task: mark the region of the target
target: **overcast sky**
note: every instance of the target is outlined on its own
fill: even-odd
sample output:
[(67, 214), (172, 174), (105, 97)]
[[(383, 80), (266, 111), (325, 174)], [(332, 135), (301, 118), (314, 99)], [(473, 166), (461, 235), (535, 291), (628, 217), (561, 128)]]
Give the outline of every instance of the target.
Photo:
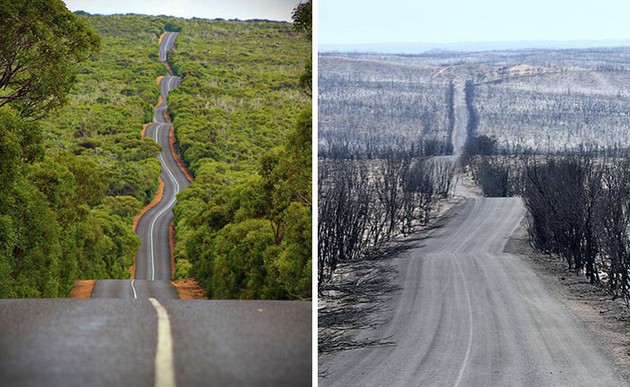
[(318, 0), (319, 20), (319, 44), (331, 44), (413, 42), (442, 43), (471, 42), (532, 41), (614, 40), (630, 38), (630, 1), (624, 0), (408, 0)]
[(92, 14), (101, 14), (132, 13), (154, 15), (166, 15), (190, 18), (195, 17), (212, 19), (216, 18), (245, 20), (250, 19), (261, 19), (290, 21), (293, 8), (298, 4), (299, 0), (63, 0), (70, 11), (82, 10)]

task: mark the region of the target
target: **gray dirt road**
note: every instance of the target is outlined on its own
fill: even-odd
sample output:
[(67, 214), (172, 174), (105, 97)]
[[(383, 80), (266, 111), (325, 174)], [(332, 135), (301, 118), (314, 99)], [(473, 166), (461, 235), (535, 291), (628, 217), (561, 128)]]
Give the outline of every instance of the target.
[[(146, 299), (29, 299), (25, 300), (0, 300), (0, 386), (78, 386), (156, 386), (156, 370), (165, 371), (156, 365), (158, 317), (150, 301)], [(170, 316), (174, 381), (179, 386), (303, 386), (311, 384), (311, 302), (166, 300), (161, 303)]]
[(320, 359), (320, 371), (328, 375), (318, 381), (321, 386), (619, 386), (626, 384), (577, 318), (549, 292), (522, 257), (503, 253), (508, 238), (520, 223), (524, 210), (519, 198), (474, 198), (457, 208), (455, 216), (422, 245), (403, 253), (396, 261), (402, 291), (389, 303), (390, 322), (365, 335), (394, 341), (396, 345), (347, 351)]
[(462, 80), (458, 80), (455, 84), (454, 104), (455, 120), (455, 126), (453, 132), (451, 141), (453, 145), (453, 155), (458, 156), (462, 154), (467, 138), (467, 130), (468, 114), (466, 105), (464, 88), (465, 86)]
[[(145, 136), (153, 139), (162, 145), (162, 152), (158, 157), (162, 166), (161, 178), (164, 183), (164, 194), (161, 201), (154, 207), (144, 214), (137, 224), (136, 232), (141, 240), (141, 246), (136, 256), (136, 270), (135, 279), (141, 281), (143, 291), (139, 290), (135, 285), (140, 283), (126, 280), (117, 280), (97, 281), (91, 297), (96, 298), (112, 298), (123, 297), (142, 298), (149, 294), (153, 297), (161, 300), (166, 299), (177, 298), (177, 291), (170, 285), (171, 273), (171, 254), (169, 240), (169, 227), (173, 219), (172, 209), (175, 204), (177, 193), (189, 185), (189, 181), (177, 165), (169, 144), (169, 136), (174, 127), (165, 117), (168, 93), (179, 85), (181, 78), (168, 73), (160, 82), (161, 102), (154, 110), (153, 123), (147, 127)], [(168, 32), (163, 38), (159, 48), (161, 62), (166, 61), (166, 53), (173, 46), (177, 33)]]

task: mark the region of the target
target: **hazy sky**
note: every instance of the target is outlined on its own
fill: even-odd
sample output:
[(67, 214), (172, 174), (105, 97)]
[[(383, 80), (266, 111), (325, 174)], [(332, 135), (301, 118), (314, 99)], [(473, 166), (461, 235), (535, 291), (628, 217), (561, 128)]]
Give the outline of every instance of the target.
[(290, 21), (292, 9), (298, 4), (299, 0), (63, 0), (70, 11), (82, 10), (94, 14), (133, 13), (155, 15), (168, 15), (189, 18), (195, 17), (212, 19), (216, 18), (231, 19), (262, 19)]
[(407, 42), (449, 43), (460, 42), (534, 41), (544, 40), (548, 41), (630, 39), (630, 1), (624, 0), (408, 0), (318, 0), (319, 22), (319, 44), (329, 44)]

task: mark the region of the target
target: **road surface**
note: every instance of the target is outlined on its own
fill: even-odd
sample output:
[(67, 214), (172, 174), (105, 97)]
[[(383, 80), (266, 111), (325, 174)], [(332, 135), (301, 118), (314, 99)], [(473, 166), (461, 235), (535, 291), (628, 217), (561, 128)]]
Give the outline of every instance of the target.
[[(170, 285), (171, 275), (171, 250), (169, 242), (169, 228), (173, 218), (172, 208), (174, 207), (177, 193), (189, 185), (189, 181), (177, 165), (169, 144), (169, 135), (173, 128), (172, 124), (166, 119), (168, 93), (180, 84), (181, 78), (168, 73), (160, 82), (161, 103), (154, 109), (153, 123), (147, 127), (145, 136), (152, 138), (162, 145), (162, 152), (158, 157), (162, 166), (161, 178), (164, 183), (164, 194), (160, 202), (142, 216), (137, 225), (136, 231), (141, 241), (141, 246), (136, 256), (136, 262), (135, 281), (123, 280), (115, 280), (97, 281), (92, 294), (92, 298), (109, 298), (126, 297), (136, 298), (149, 296), (161, 300), (166, 299), (177, 298), (177, 291)], [(161, 62), (166, 62), (166, 52), (173, 47), (177, 33), (169, 32), (164, 35), (159, 48)]]
[(169, 134), (173, 129), (173, 125), (165, 120), (164, 113), (167, 109), (166, 100), (169, 91), (176, 87), (180, 81), (179, 77), (169, 75), (161, 79), (162, 102), (155, 110), (154, 123), (148, 126), (145, 136), (152, 138), (162, 145), (162, 152), (158, 157), (162, 167), (161, 177), (164, 184), (164, 194), (162, 200), (142, 217), (138, 223), (136, 231), (140, 238), (142, 243), (141, 247), (136, 257), (136, 279), (153, 280), (171, 280), (171, 273), (169, 235), (169, 226), (173, 219), (172, 209), (176, 200), (176, 194), (189, 185), (189, 181), (177, 165), (169, 144)]
[(159, 50), (159, 59), (162, 63), (167, 61), (167, 52), (173, 48), (175, 39), (179, 33), (175, 32), (166, 32), (162, 39), (160, 43)]
[(396, 343), (392, 346), (374, 347), (342, 352), (321, 359), (320, 368), (327, 376), (319, 380), (319, 386), (611, 386), (626, 385), (611, 363), (575, 316), (549, 292), (527, 263), (520, 257), (503, 252), (506, 242), (523, 217), (524, 209), (520, 198), (472, 198), (457, 208), (455, 216), (422, 245), (409, 250), (396, 260), (402, 291), (390, 301), (391, 320), (374, 331), (365, 333), (366, 337), (382, 338)]
[(453, 106), (455, 117), (455, 123), (451, 141), (453, 145), (453, 151), (454, 155), (459, 156), (462, 154), (468, 135), (468, 130), (467, 126), (468, 120), (468, 112), (465, 99), (465, 86), (460, 78), (455, 81), (454, 88)]
[[(444, 156), (434, 156), (429, 159), (430, 162), (443, 164), (450, 168), (458, 170), (460, 166), (460, 159), (463, 153), (468, 135), (468, 110), (465, 99), (465, 80), (457, 77), (454, 81), (454, 96), (453, 100), (454, 118), (454, 122), (453, 131), (451, 135), (451, 143), (453, 147), (453, 154)], [(451, 193), (456, 196), (463, 196), (465, 197), (476, 196), (475, 192), (462, 183), (461, 179), (457, 178)]]
[[(65, 387), (132, 386), (157, 386), (158, 373), (162, 373), (172, 367), (156, 365), (158, 318), (152, 303), (146, 299), (26, 299), (0, 301), (0, 386), (61, 386)], [(173, 382), (180, 386), (304, 386), (311, 384), (311, 304), (307, 302), (165, 300), (160, 302), (168, 312), (171, 328)]]

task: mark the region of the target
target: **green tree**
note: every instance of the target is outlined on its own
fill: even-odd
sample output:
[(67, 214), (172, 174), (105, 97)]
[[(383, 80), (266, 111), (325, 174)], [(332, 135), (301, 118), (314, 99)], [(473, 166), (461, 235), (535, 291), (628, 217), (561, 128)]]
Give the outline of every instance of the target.
[(76, 63), (88, 59), (92, 52), (98, 49), (100, 42), (99, 36), (93, 31), (79, 18), (67, 10), (62, 0), (13, 0), (0, 2), (0, 106), (10, 103), (25, 117), (40, 117), (50, 110), (63, 104), (70, 89), (76, 73)]
[[(85, 95), (95, 96), (95, 104), (86, 103), (79, 108), (73, 107), (67, 116), (72, 120), (80, 117), (80, 124), (54, 126), (38, 118), (65, 101), (76, 72), (82, 76), (91, 71), (76, 64), (86, 59), (98, 46), (99, 38), (84, 21), (67, 11), (59, 0), (0, 2), (0, 147), (0, 253), (0, 297), (56, 297), (68, 295), (76, 278), (128, 278), (128, 269), (139, 246), (139, 241), (130, 228), (132, 215), (141, 207), (140, 200), (147, 201), (156, 188), (160, 168), (157, 160), (151, 157), (160, 149), (149, 140), (140, 140), (138, 121), (131, 136), (126, 128), (131, 116), (142, 117), (148, 105), (139, 92), (129, 96), (103, 96), (89, 84), (78, 83)], [(120, 180), (121, 191), (128, 190), (137, 197), (105, 198), (105, 194)], [(142, 76), (148, 80), (147, 94), (154, 92), (154, 74), (149, 67)], [(43, 127), (55, 145), (44, 151)], [(112, 105), (126, 97), (128, 102), (122, 109)], [(98, 157), (104, 149), (113, 157)], [(137, 75), (132, 73), (124, 76), (123, 82)], [(122, 179), (116, 177), (116, 167), (120, 167)], [(67, 136), (54, 137), (65, 130)], [(77, 142), (75, 147), (67, 139)]]
[(305, 66), (306, 59), (310, 57), (310, 2), (295, 10), (298, 20), (293, 26), (282, 23), (190, 20), (182, 22), (185, 33), (178, 40), (178, 48), (168, 56), (175, 73), (183, 77), (183, 84), (169, 95), (169, 112), (174, 123), (176, 140), (185, 162), (195, 177), (195, 181), (178, 195), (175, 211), (176, 227), (175, 261), (177, 277), (191, 275), (207, 289), (210, 298), (283, 299), (311, 299), (311, 157), (310, 62)]
[(310, 42), (312, 39), (312, 0), (307, 1), (299, 4), (294, 8), (292, 13), (292, 17), (294, 28), (299, 31), (303, 31), (307, 33), (307, 38)]
[[(311, 0), (297, 5), (292, 12), (293, 25), (294, 29), (306, 32), (308, 41), (312, 41), (312, 4)], [(303, 73), (300, 77), (299, 84), (301, 89), (310, 96), (312, 95), (312, 58), (308, 56)]]

